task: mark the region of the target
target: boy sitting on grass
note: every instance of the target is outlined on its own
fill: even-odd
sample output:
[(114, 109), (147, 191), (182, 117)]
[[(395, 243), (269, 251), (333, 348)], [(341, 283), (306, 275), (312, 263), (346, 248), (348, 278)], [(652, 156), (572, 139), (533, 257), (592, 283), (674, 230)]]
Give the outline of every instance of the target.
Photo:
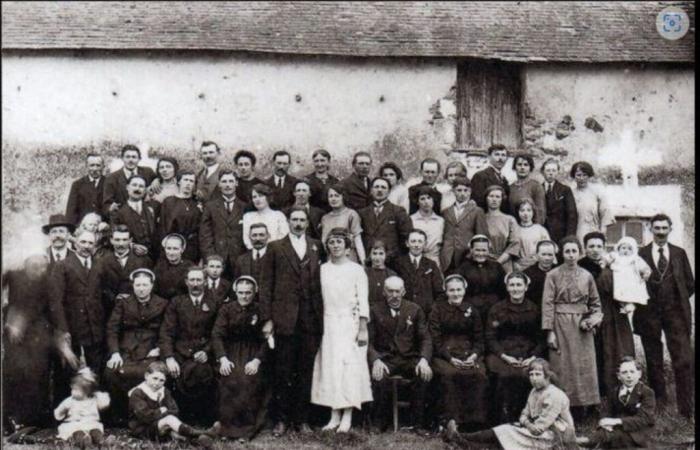
[(617, 394), (610, 399), (610, 417), (605, 417), (599, 420), (598, 428), (590, 438), (582, 437), (577, 439), (578, 444), (585, 447), (612, 448), (647, 447), (650, 433), (653, 429), (655, 422), (655, 393), (640, 380), (642, 374), (640, 366), (632, 356), (625, 356), (619, 364), (617, 375), (620, 385), (614, 390)]
[(196, 439), (197, 443), (206, 448), (211, 447), (213, 443), (212, 437), (217, 435), (216, 430), (212, 428), (206, 430), (199, 430), (181, 422), (177, 417), (179, 410), (170, 392), (164, 385), (167, 378), (167, 366), (161, 361), (151, 362), (145, 373), (145, 381), (129, 391), (129, 429), (134, 437), (157, 440), (162, 436), (168, 435), (174, 440), (181, 440)]

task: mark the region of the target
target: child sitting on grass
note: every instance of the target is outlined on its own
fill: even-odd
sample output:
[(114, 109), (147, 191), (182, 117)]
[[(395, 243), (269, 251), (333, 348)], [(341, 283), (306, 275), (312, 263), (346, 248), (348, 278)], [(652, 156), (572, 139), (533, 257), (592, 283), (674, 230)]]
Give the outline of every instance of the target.
[(158, 440), (162, 436), (168, 435), (174, 440), (182, 440), (195, 439), (202, 447), (210, 447), (213, 443), (212, 436), (216, 437), (216, 430), (212, 429), (206, 430), (199, 430), (181, 422), (177, 417), (179, 410), (169, 390), (164, 386), (167, 378), (167, 366), (162, 361), (154, 361), (148, 367), (145, 374), (145, 381), (129, 391), (129, 429), (134, 437)]
[(62, 401), (54, 411), (55, 418), (62, 422), (58, 427), (58, 437), (63, 440), (70, 441), (82, 449), (86, 448), (92, 444), (99, 447), (103, 443), (104, 431), (103, 425), (100, 421), (99, 411), (108, 407), (111, 399), (107, 393), (96, 391), (97, 383), (95, 374), (87, 367), (78, 371), (71, 381), (71, 396)]
[(642, 373), (640, 367), (633, 357), (626, 355), (619, 364), (617, 375), (620, 383), (616, 390), (617, 394), (610, 399), (610, 407), (609, 416), (599, 420), (598, 428), (590, 438), (582, 437), (577, 439), (578, 444), (585, 447), (606, 448), (620, 448), (647, 447), (655, 424), (655, 396), (653, 390), (640, 381)]

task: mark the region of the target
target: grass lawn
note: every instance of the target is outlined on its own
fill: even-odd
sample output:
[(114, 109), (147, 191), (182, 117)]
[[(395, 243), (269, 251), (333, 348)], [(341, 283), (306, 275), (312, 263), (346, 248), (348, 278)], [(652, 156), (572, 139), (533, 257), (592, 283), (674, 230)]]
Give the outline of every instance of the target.
[[(333, 448), (399, 450), (433, 450), (450, 448), (436, 435), (426, 437), (407, 431), (401, 431), (397, 433), (369, 434), (363, 431), (353, 431), (345, 435), (317, 431), (309, 436), (291, 432), (277, 439), (266, 429), (252, 441), (245, 444), (229, 441), (219, 441), (214, 444), (214, 449), (273, 449), (294, 450), (298, 449), (319, 450)], [(657, 416), (657, 423), (651, 448), (657, 449), (680, 450), (694, 449), (694, 421), (688, 421), (674, 414), (669, 410), (663, 410)], [(165, 449), (170, 450), (196, 448), (182, 443), (166, 443), (160, 444), (131, 438), (125, 430), (107, 430), (106, 436), (114, 435), (117, 440), (113, 444), (102, 446), (106, 449)], [(21, 445), (4, 443), (3, 448), (10, 450), (35, 450), (66, 449), (73, 448), (65, 443), (55, 440), (55, 430), (44, 430), (37, 434), (43, 443)], [(577, 431), (578, 435), (591, 433), (596, 424), (590, 421), (581, 424)]]

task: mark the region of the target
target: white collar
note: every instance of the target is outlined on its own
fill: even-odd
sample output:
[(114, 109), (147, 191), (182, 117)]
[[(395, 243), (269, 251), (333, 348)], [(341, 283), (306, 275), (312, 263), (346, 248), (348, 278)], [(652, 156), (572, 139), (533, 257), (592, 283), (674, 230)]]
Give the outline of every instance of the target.
[(254, 248), (252, 250), (253, 253), (252, 254), (253, 258), (255, 256), (255, 252), (258, 252), (258, 257), (262, 257), (265, 255), (267, 248), (267, 244), (266, 246), (259, 250), (258, 250)]
[(306, 235), (304, 234), (298, 236), (293, 233), (289, 233), (290, 238), (293, 240), (301, 241), (305, 241)]
[(209, 176), (215, 172), (219, 168), (219, 164), (218, 162), (210, 166), (206, 166), (206, 172), (207, 176)]
[(145, 381), (140, 383), (140, 384), (133, 388), (128, 392), (129, 398), (135, 390), (139, 389), (147, 396), (152, 400), (158, 402), (164, 398), (165, 390), (164, 386), (157, 390), (154, 390), (147, 385)]
[(273, 176), (275, 181), (284, 181), (286, 178), (286, 173), (285, 175), (280, 177), (275, 174)]
[(208, 276), (207, 281), (208, 279), (208, 284), (211, 284), (213, 288), (216, 288), (220, 282), (220, 278), (216, 279), (210, 278)]
[(101, 178), (101, 176), (99, 176), (95, 178), (91, 177), (88, 173), (88, 178), (91, 183), (93, 183)]
[(416, 260), (420, 263), (422, 256), (423, 255), (415, 256), (414, 255), (409, 253), (409, 257), (410, 257), (412, 263)]
[(52, 253), (54, 256), (54, 257), (58, 255), (62, 256), (62, 259), (66, 259), (64, 258), (66, 257), (68, 252), (68, 247), (66, 246), (68, 245), (64, 246), (62, 250), (58, 250), (52, 247), (51, 248)]
[(624, 395), (628, 393), (632, 393), (636, 387), (638, 383), (635, 383), (633, 386), (629, 387), (628, 387), (623, 384), (621, 386), (619, 393), (619, 395)]
[(222, 198), (224, 202), (234, 202), (236, 197), (234, 196), (230, 198), (227, 197), (222, 194)]
[(127, 200), (127, 204), (133, 208), (138, 206), (142, 206), (143, 202), (143, 200), (134, 201), (130, 200)]
[(123, 168), (123, 172), (127, 178), (131, 176), (139, 174), (138, 173), (138, 167), (137, 167), (132, 170), (130, 170), (125, 167)]
[(441, 218), (435, 212), (431, 210), (431, 214), (427, 216), (423, 215), (419, 210), (412, 215), (411, 216), (412, 219), (421, 220), (438, 220)]
[(663, 248), (664, 250), (664, 254), (667, 254), (668, 252), (668, 242), (662, 246), (660, 246), (654, 241), (652, 241), (652, 247), (654, 254), (658, 254), (659, 248)]

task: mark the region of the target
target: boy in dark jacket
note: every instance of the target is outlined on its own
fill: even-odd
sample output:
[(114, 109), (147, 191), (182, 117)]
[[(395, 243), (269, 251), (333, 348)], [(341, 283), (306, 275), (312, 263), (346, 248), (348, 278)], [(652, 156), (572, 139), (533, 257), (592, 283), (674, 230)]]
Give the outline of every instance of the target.
[(212, 436), (216, 436), (216, 431), (213, 427), (205, 431), (196, 429), (180, 421), (177, 416), (179, 412), (178, 408), (169, 390), (164, 386), (168, 371), (164, 362), (156, 361), (149, 365), (145, 374), (145, 381), (129, 391), (129, 429), (134, 437), (158, 440), (162, 436), (168, 435), (175, 440), (185, 440), (189, 438), (196, 439), (199, 444), (204, 447), (212, 447)]
[(640, 381), (641, 375), (641, 369), (633, 357), (627, 356), (620, 362), (617, 375), (620, 383), (614, 392), (618, 394), (610, 397), (610, 416), (602, 418), (599, 422), (599, 427), (590, 438), (580, 438), (576, 441), (580, 446), (602, 448), (614, 448), (647, 447), (649, 436), (655, 424), (655, 395), (653, 390)]

